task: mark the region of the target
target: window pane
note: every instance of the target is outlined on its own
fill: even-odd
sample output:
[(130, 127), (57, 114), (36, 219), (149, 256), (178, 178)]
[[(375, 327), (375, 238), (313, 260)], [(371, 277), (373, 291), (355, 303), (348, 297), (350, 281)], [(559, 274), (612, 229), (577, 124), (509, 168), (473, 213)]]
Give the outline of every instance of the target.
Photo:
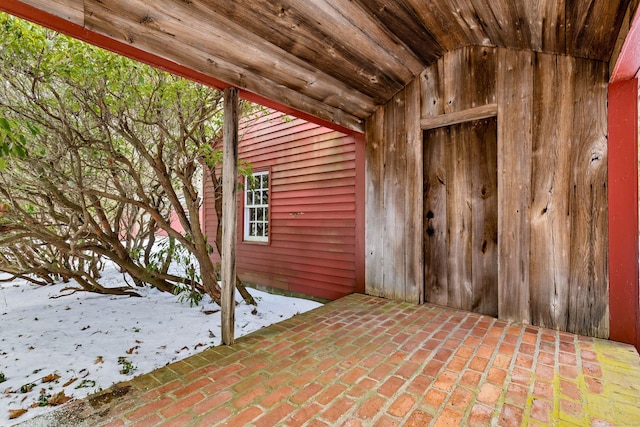
[(264, 228), (262, 223), (258, 223), (257, 225), (256, 223), (256, 236), (263, 236), (263, 232)]
[(264, 236), (267, 237), (269, 236), (269, 227), (268, 223), (265, 223)]
[(261, 183), (260, 187), (263, 188), (268, 188), (268, 176), (267, 174), (263, 174), (262, 176), (261, 174)]
[(263, 191), (262, 196), (261, 204), (266, 205), (268, 205), (268, 191)]
[(247, 205), (253, 205), (253, 192), (249, 191), (247, 193)]
[(263, 221), (264, 219), (263, 213), (263, 209), (258, 208), (257, 210), (256, 208), (256, 218), (254, 218), (258, 221)]

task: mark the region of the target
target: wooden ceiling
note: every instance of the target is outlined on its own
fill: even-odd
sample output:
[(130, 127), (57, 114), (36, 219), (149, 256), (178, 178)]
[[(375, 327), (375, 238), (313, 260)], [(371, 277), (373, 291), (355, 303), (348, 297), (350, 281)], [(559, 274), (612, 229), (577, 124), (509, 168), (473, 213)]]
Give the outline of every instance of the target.
[(25, 5), (52, 14), (81, 28), (137, 48), (297, 110), (353, 130), (363, 131), (363, 121), (445, 52), (467, 45), (485, 45), (563, 54), (606, 61), (610, 59), (629, 0), (56, 0), (2, 0), (0, 8), (15, 13), (15, 9)]

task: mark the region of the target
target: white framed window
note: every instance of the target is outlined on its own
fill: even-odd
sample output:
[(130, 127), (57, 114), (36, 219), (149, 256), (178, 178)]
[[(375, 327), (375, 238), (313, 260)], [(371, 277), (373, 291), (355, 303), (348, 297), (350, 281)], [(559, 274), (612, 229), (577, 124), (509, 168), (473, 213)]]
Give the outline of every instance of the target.
[(268, 242), (269, 232), (269, 172), (255, 172), (251, 177), (245, 177), (244, 224), (244, 240), (256, 242)]

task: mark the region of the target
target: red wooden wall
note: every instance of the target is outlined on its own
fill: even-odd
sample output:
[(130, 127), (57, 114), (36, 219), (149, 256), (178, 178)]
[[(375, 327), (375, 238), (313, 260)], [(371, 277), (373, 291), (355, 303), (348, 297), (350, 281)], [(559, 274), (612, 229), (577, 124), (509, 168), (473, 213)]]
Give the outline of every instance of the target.
[[(268, 170), (270, 174), (270, 243), (243, 242), (243, 193), (239, 191), (237, 266), (239, 276), (245, 282), (328, 299), (336, 299), (351, 293), (364, 291), (364, 140), (356, 136), (349, 136), (300, 119), (289, 118), (278, 112), (271, 112), (241, 129), (240, 158), (251, 163), (254, 171)], [(212, 241), (217, 223), (214, 208), (211, 188), (205, 188), (204, 211), (204, 226)]]

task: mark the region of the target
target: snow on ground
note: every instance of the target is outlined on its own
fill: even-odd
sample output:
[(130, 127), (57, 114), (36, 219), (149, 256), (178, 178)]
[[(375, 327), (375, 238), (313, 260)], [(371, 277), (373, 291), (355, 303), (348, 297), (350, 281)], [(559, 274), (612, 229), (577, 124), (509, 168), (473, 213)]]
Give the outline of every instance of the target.
[[(203, 350), (210, 346), (220, 344), (220, 307), (210, 302), (190, 307), (188, 301), (180, 302), (178, 297), (152, 289), (136, 289), (144, 298), (101, 295), (83, 292), (56, 298), (67, 284), (59, 284), (43, 287), (32, 285), (18, 279), (8, 283), (0, 283), (0, 382), (4, 374), (5, 381), (0, 383), (0, 426), (9, 426), (51, 410), (51, 406), (37, 406), (41, 399), (44, 403), (63, 390), (66, 397), (81, 398), (116, 383), (153, 370)], [(314, 308), (321, 304), (312, 301), (275, 295), (249, 289), (250, 293), (258, 300), (257, 314), (251, 314), (254, 307), (242, 302), (237, 307), (235, 333), (240, 336)], [(100, 281), (104, 286), (120, 286), (124, 277), (113, 267), (108, 267)], [(9, 410), (27, 409), (26, 413), (13, 420), (9, 420)], [(57, 377), (53, 382), (42, 382)]]

